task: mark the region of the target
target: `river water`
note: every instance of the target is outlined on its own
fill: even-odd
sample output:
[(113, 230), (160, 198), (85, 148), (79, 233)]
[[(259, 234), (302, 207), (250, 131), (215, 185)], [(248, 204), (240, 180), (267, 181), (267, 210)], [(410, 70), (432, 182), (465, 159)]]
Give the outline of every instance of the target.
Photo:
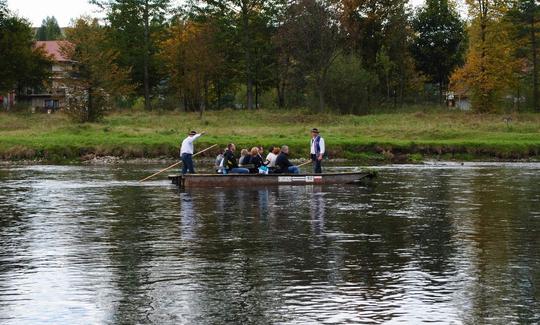
[(163, 179), (141, 184), (136, 181), (156, 169), (148, 166), (22, 166), (0, 167), (0, 324), (346, 324), (415, 323), (460, 324), (531, 324), (540, 322), (540, 164), (434, 164), (419, 166), (388, 166), (379, 168), (379, 175), (373, 182), (359, 186), (311, 186), (224, 190), (218, 189), (179, 191)]

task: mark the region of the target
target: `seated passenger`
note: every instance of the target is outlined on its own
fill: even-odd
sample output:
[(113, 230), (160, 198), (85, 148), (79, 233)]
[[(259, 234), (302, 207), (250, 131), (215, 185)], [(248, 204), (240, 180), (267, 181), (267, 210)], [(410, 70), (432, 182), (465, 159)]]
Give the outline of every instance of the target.
[(268, 161), (267, 168), (268, 166), (271, 170), (272, 169), (276, 167), (276, 160), (280, 151), (281, 150), (277, 147), (273, 147), (269, 149), (269, 152), (267, 156), (266, 157), (266, 161)]
[(224, 154), (223, 164), (224, 170), (224, 174), (233, 173), (241, 174), (245, 174), (249, 173), (249, 169), (245, 168), (239, 168), (238, 165), (236, 158), (234, 155), (234, 152), (236, 148), (234, 144), (230, 143), (227, 147), (227, 149)]
[(249, 164), (250, 154), (249, 156), (249, 151), (246, 149), (242, 149), (240, 155), (240, 157), (238, 161), (239, 166), (241, 166)]
[(259, 153), (259, 149), (257, 147), (253, 147), (251, 150), (250, 163), (253, 167), (250, 168), (250, 173), (259, 173), (259, 168), (266, 165), (263, 159)]
[(284, 146), (281, 148), (281, 152), (278, 156), (276, 160), (276, 173), (282, 173), (299, 174), (299, 169), (298, 167), (293, 165), (289, 160), (288, 155), (289, 157), (289, 150), (288, 146)]

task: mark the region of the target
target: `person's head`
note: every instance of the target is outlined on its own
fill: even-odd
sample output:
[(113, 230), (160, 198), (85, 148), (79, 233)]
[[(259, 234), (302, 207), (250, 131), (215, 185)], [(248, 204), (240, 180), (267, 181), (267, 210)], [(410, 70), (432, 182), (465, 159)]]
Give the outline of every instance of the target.
[(319, 134), (320, 133), (318, 129), (317, 128), (313, 128), (311, 131), (311, 134), (313, 138), (317, 137)]
[(263, 146), (258, 146), (258, 153), (262, 155), (264, 153), (264, 149)]
[(259, 153), (259, 149), (257, 147), (253, 147), (250, 152), (251, 154), (251, 156), (257, 156)]
[(189, 136), (193, 136), (197, 134), (197, 132), (193, 130), (188, 133)]
[[(248, 154), (248, 150), (246, 149), (242, 149), (241, 152), (241, 156), (247, 156)], [(232, 151), (234, 151), (233, 149)]]
[(235, 145), (236, 144), (231, 143), (229, 145), (228, 143), (227, 149), (233, 152), (234, 152), (236, 148)]
[(272, 152), (276, 155), (278, 155), (280, 152), (280, 148), (278, 147), (273, 147)]
[(269, 148), (268, 146), (268, 152), (273, 152), (275, 148), (274, 146), (270, 146)]
[(289, 152), (289, 147), (286, 145), (285, 145), (281, 147), (281, 152), (285, 154), (288, 154)]

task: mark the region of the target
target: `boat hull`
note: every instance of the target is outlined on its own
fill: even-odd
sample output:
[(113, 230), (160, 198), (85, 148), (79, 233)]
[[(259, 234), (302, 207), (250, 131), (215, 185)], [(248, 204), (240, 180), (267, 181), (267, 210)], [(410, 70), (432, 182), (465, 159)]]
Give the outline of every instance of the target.
[(320, 185), (343, 184), (352, 184), (357, 183), (365, 179), (373, 178), (376, 174), (368, 172), (355, 172), (353, 173), (340, 173), (318, 174), (301, 174), (297, 175), (283, 174), (258, 175), (256, 174), (230, 174), (226, 175), (206, 174), (170, 175), (169, 178), (173, 184), (187, 188), (204, 187), (208, 188), (213, 187), (254, 187), (267, 186), (290, 185)]

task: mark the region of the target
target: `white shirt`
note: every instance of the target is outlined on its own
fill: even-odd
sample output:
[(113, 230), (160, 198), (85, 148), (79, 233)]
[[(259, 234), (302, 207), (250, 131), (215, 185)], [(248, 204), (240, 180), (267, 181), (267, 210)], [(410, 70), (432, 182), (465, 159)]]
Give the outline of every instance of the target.
[[(320, 150), (320, 154), (324, 154), (325, 152), (325, 143), (323, 138), (321, 136), (320, 139), (319, 144)], [(311, 154), (316, 154), (315, 145), (315, 138), (312, 138), (311, 141)]]
[(272, 152), (271, 152), (267, 155), (266, 160), (270, 162), (269, 163), (267, 166), (268, 167), (275, 167), (276, 159), (277, 159), (277, 155)]
[(181, 155), (185, 153), (189, 154), (193, 154), (194, 152), (193, 142), (202, 135), (200, 134), (195, 134), (197, 135), (189, 136), (183, 140), (181, 147), (180, 154)]

